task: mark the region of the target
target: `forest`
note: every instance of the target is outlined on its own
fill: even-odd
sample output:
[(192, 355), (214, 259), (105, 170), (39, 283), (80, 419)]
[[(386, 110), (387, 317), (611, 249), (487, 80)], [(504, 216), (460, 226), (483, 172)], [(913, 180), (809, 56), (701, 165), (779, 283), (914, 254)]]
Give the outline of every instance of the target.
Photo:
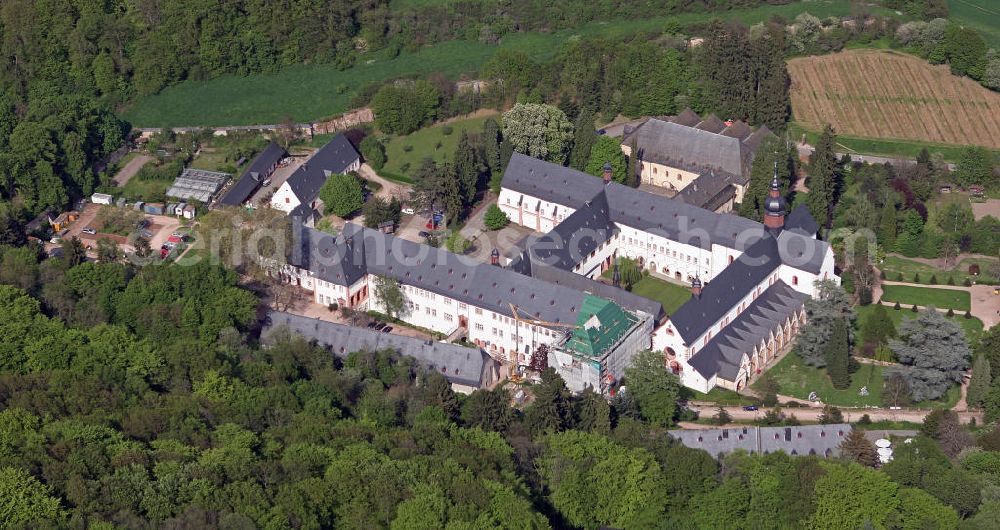
[[(279, 329), (263, 343), (257, 333), (257, 296), (237, 285), (235, 274), (214, 265), (147, 267), (139, 271), (118, 263), (82, 262), (71, 247), (61, 258), (42, 259), (27, 248), (2, 247), (0, 251), (0, 505), (5, 528), (267, 528), (518, 529), (615, 527), (620, 528), (996, 528), (1000, 513), (1000, 429), (983, 428), (976, 439), (949, 413), (933, 413), (912, 445), (899, 449), (893, 462), (876, 470), (873, 445), (857, 434), (847, 438), (842, 459), (737, 453), (721, 457), (681, 446), (666, 431), (688, 413), (674, 404), (682, 395), (677, 379), (651, 354), (640, 354), (626, 373), (631, 388), (609, 401), (589, 391), (574, 397), (554, 370), (545, 370), (529, 404), (513, 406), (509, 387), (455, 395), (444, 378), (391, 351), (353, 352), (344, 359)], [(795, 425), (793, 408), (790, 416), (765, 421)]]

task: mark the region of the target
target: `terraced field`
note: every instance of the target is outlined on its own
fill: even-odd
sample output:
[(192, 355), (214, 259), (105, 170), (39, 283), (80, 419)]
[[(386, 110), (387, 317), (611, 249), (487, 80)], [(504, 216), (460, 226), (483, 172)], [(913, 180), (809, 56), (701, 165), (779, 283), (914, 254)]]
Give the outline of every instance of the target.
[(818, 130), (830, 122), (838, 133), (873, 138), (890, 138), (949, 144), (974, 144), (996, 149), (1000, 147), (1000, 94), (990, 91), (971, 79), (951, 75), (946, 65), (934, 66), (919, 58), (887, 50), (857, 49), (829, 55), (791, 59), (788, 64), (791, 81), (790, 93), (795, 121), (806, 129)]

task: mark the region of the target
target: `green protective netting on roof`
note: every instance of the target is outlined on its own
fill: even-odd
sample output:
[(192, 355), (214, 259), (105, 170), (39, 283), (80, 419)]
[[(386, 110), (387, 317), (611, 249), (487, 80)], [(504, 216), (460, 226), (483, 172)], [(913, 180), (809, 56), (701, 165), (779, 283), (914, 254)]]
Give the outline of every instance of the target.
[(564, 347), (567, 351), (591, 357), (599, 357), (615, 344), (633, 327), (638, 319), (612, 302), (592, 295), (587, 295), (584, 299), (576, 324), (580, 327), (575, 329)]

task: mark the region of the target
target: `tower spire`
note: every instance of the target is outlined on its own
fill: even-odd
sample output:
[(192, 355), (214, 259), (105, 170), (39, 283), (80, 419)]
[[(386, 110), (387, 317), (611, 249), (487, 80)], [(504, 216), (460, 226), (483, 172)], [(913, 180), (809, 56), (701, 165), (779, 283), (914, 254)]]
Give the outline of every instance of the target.
[(784, 220), (786, 209), (786, 202), (781, 193), (780, 185), (778, 177), (778, 161), (775, 160), (774, 167), (774, 171), (771, 183), (769, 195), (764, 204), (764, 223), (766, 227), (772, 230), (781, 230), (784, 225)]

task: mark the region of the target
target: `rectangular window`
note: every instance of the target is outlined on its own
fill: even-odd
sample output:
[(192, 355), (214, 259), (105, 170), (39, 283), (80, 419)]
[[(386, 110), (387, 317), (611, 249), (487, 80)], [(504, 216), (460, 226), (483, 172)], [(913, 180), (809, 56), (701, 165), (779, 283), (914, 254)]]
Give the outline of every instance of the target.
[(475, 314), (478, 315), (482, 315), (482, 309), (480, 308), (475, 308)]
[(477, 331), (484, 331), (484, 325), (480, 323), (476, 323), (474, 326)]
[(444, 316), (445, 320), (450, 321), (454, 320), (452, 316), (453, 315), (445, 313)]
[(461, 303), (461, 301), (458, 305), (460, 310), (461, 309), (464, 310), (468, 307), (466, 303)]

